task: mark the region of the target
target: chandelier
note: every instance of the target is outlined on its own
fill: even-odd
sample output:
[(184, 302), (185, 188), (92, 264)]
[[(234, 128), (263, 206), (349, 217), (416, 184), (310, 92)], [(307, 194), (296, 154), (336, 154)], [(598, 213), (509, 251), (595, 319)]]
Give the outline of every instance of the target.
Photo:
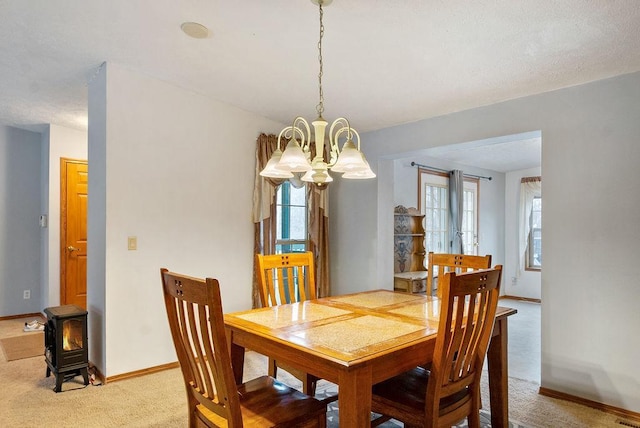
[[(324, 109), (324, 101), (322, 85), (323, 68), (322, 51), (322, 41), (324, 33), (323, 16), (323, 5), (328, 6), (333, 0), (310, 0), (319, 7), (320, 29), (318, 46), (319, 70), (318, 78), (319, 88), (319, 102), (316, 107), (318, 118), (311, 123), (314, 131), (313, 137), (308, 123), (303, 117), (297, 116), (291, 125), (284, 128), (278, 136), (277, 147), (260, 175), (265, 177), (289, 179), (302, 175), (301, 180), (321, 186), (333, 181), (329, 171), (343, 173), (342, 178), (359, 179), (375, 178), (374, 174), (360, 149), (360, 137), (356, 130), (351, 127), (348, 120), (343, 117), (334, 120), (325, 139), (328, 123), (322, 116)], [(282, 139), (289, 141), (283, 153), (280, 148)], [(325, 159), (325, 144), (327, 144), (330, 158), (328, 163)], [(315, 156), (311, 159), (311, 146), (315, 146)], [(343, 148), (339, 149), (339, 141), (344, 141)]]

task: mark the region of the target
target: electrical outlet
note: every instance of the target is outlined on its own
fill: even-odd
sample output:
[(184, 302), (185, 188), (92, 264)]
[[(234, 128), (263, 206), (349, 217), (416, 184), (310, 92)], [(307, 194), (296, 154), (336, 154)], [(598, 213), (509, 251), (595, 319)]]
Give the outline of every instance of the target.
[(24, 290), (23, 295), (23, 299), (30, 299), (30, 290)]
[(517, 277), (512, 277), (511, 280), (511, 282), (513, 286), (517, 285)]

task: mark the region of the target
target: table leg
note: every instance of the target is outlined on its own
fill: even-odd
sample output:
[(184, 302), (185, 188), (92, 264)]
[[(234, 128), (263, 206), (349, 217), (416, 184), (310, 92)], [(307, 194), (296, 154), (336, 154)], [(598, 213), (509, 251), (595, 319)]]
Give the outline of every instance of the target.
[(338, 397), (339, 409), (339, 427), (370, 427), (371, 415), (371, 400), (372, 378), (372, 371), (370, 365), (356, 370), (346, 371), (341, 372), (339, 376), (339, 393)]
[(227, 335), (233, 371), (236, 384), (239, 385), (243, 383), (243, 372), (244, 366), (245, 348), (234, 343), (232, 334), (227, 330)]
[(497, 428), (505, 428), (509, 426), (508, 402), (508, 361), (507, 348), (508, 342), (507, 321), (506, 317), (495, 322), (493, 336), (491, 339), (487, 355), (488, 361), (489, 386), (490, 394), (491, 420), (492, 427)]

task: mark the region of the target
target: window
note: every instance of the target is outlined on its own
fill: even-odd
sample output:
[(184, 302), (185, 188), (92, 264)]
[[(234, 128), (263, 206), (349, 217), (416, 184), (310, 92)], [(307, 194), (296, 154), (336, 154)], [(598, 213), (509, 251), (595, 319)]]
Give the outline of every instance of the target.
[(541, 220), (542, 200), (540, 196), (533, 197), (531, 215), (530, 213), (529, 222), (530, 230), (528, 240), (527, 255), (526, 259), (527, 263), (526, 269), (541, 269), (542, 265), (541, 243), (542, 237), (542, 227)]
[(461, 232), (463, 233), (462, 238), (463, 242), (464, 254), (477, 255), (478, 242), (477, 207), (477, 197), (478, 181), (471, 181), (465, 180), (463, 198), (463, 216)]
[[(425, 252), (448, 253), (450, 246), (450, 228), (449, 199), (448, 192), (449, 180), (448, 175), (421, 169), (420, 176), (420, 209), (425, 215)], [(465, 254), (477, 255), (478, 245), (477, 237), (478, 233), (478, 179), (464, 179), (462, 235), (463, 243), (463, 250)]]
[(448, 252), (448, 232), (449, 228), (448, 197), (448, 178), (441, 176), (430, 176), (424, 184), (424, 187), (421, 193), (423, 196), (422, 210), (425, 215), (425, 250), (427, 253), (431, 251), (441, 253)]
[(296, 189), (289, 181), (286, 181), (278, 187), (276, 198), (277, 198), (276, 209), (277, 232), (276, 237), (276, 253), (302, 252), (307, 251), (307, 198), (306, 185)]

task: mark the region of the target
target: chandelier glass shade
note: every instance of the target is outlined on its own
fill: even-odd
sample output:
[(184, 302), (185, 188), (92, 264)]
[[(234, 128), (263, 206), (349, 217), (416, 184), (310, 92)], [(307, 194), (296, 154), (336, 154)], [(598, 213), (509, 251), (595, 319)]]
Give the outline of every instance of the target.
[[(301, 176), (301, 180), (321, 186), (333, 181), (329, 171), (343, 173), (342, 178), (359, 179), (375, 178), (374, 174), (360, 149), (360, 137), (356, 130), (352, 128), (346, 118), (341, 117), (333, 121), (330, 125), (322, 116), (324, 109), (324, 102), (322, 86), (323, 65), (322, 58), (322, 39), (324, 34), (323, 15), (323, 5), (328, 5), (332, 0), (310, 0), (319, 6), (320, 24), (320, 35), (318, 46), (320, 67), (318, 76), (319, 88), (319, 102), (316, 108), (318, 116), (316, 120), (311, 123), (313, 130), (312, 134), (309, 124), (304, 118), (299, 116), (295, 118), (291, 126), (285, 127), (278, 136), (277, 147), (264, 169), (260, 172), (261, 176), (274, 178), (289, 179), (295, 176)], [(288, 143), (283, 152), (281, 149), (283, 141)], [(312, 159), (312, 147), (315, 153)], [(330, 160), (324, 159), (327, 154)], [(342, 143), (342, 149), (338, 146)]]

